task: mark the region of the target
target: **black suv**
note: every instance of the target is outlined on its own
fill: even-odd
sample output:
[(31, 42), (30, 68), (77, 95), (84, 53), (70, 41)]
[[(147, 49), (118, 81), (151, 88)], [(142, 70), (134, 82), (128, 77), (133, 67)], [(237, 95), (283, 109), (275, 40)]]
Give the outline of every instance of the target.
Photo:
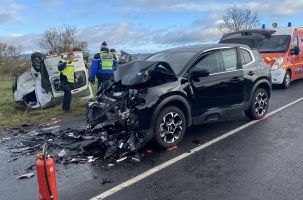
[(152, 55), (144, 60), (135, 60), (129, 63), (118, 66), (115, 72), (115, 80), (109, 88), (99, 97), (97, 101), (89, 105), (88, 114), (88, 122), (92, 128), (97, 126), (110, 134), (121, 133), (133, 133), (137, 143), (141, 144), (153, 138), (158, 146), (166, 148), (175, 145), (182, 139), (187, 127), (199, 124), (230, 119), (237, 113), (244, 111), (247, 117), (251, 119), (261, 119), (267, 114), (269, 100), (271, 93), (271, 81), (270, 72), (267, 65), (256, 50), (251, 49), (247, 46), (238, 44), (214, 44), (212, 45), (199, 45), (182, 47), (161, 51)]

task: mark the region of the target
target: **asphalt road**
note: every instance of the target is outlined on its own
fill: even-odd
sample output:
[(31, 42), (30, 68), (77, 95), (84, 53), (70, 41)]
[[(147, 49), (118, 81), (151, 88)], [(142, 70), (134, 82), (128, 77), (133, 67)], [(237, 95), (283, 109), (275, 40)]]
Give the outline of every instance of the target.
[[(172, 165), (108, 197), (110, 199), (234, 199), (303, 199), (303, 181), (302, 177), (303, 159), (303, 143), (302, 124), (303, 102), (298, 103), (259, 122)], [(60, 200), (76, 199), (89, 199), (156, 166), (198, 146), (197, 141), (203, 144), (229, 131), (249, 122), (245, 117), (240, 116), (235, 120), (221, 123), (211, 124), (191, 128), (176, 150), (170, 151), (161, 151), (153, 150), (153, 154), (145, 155), (140, 163), (127, 162), (120, 164), (111, 169), (107, 169), (107, 164), (100, 159), (93, 163), (66, 166), (58, 165), (57, 183)], [(25, 156), (13, 162), (6, 162), (11, 159), (5, 145), (0, 145), (0, 158), (4, 162), (0, 162), (0, 200), (15, 199), (22, 199), (27, 200), (38, 199), (36, 177), (24, 180), (16, 180), (17, 176), (23, 173), (25, 168), (34, 163), (35, 159), (31, 156)], [(277, 109), (303, 96), (303, 80), (293, 82), (291, 87), (287, 90), (277, 88), (273, 90), (273, 94), (270, 104), (270, 111)], [(70, 121), (66, 126), (82, 126), (81, 121)], [(102, 179), (108, 179), (112, 183), (102, 184)]]

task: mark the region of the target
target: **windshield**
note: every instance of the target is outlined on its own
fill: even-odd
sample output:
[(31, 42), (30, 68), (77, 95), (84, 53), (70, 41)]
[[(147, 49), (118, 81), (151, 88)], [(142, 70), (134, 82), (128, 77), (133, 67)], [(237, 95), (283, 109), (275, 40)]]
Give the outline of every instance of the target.
[(155, 54), (151, 56), (146, 59), (148, 61), (156, 61), (167, 62), (170, 66), (174, 72), (176, 74), (180, 74), (180, 72), (184, 69), (185, 65), (197, 52), (191, 51), (163, 51), (165, 52), (160, 52)]
[(287, 51), (289, 46), (290, 40), (291, 39), (290, 35), (273, 35), (270, 39), (266, 40), (263, 41), (259, 44), (258, 49), (260, 53), (283, 53)]

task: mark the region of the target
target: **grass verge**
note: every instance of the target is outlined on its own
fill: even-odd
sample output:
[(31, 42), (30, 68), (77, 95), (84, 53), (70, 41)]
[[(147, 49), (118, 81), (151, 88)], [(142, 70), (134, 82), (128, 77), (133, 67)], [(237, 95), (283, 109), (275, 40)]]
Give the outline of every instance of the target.
[[(53, 118), (61, 119), (70, 118), (83, 115), (85, 114), (87, 101), (86, 100), (82, 100), (78, 98), (73, 98), (71, 106), (71, 112), (66, 113), (61, 110), (61, 103), (49, 108), (45, 109), (34, 109), (26, 108), (22, 107), (14, 102), (11, 88), (12, 84), (12, 81), (8, 81), (0, 80), (0, 128), (10, 127), (11, 126), (15, 126), (26, 123), (35, 124), (46, 122)], [(93, 89), (94, 95), (96, 91), (96, 85), (94, 85)]]

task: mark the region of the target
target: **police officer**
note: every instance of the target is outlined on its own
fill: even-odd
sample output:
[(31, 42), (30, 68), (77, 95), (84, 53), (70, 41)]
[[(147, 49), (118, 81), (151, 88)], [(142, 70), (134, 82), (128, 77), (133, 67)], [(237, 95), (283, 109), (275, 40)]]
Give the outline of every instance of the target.
[(95, 55), (93, 61), (92, 59), (91, 69), (90, 73), (89, 80), (93, 85), (95, 81), (95, 76), (97, 76), (98, 82), (98, 86), (97, 95), (99, 95), (108, 87), (110, 83), (114, 78), (114, 70), (116, 66), (118, 63), (118, 61), (114, 59), (113, 54), (109, 52), (109, 49), (106, 42), (104, 41), (101, 46), (100, 52), (96, 54)]
[(62, 109), (66, 112), (70, 110), (71, 99), (72, 97), (71, 90), (73, 89), (75, 80), (75, 76), (74, 69), (75, 65), (74, 58), (74, 54), (71, 52), (67, 54), (67, 60), (63, 59), (59, 62), (58, 69), (60, 73), (60, 81), (62, 88), (64, 91), (64, 97), (63, 102)]

